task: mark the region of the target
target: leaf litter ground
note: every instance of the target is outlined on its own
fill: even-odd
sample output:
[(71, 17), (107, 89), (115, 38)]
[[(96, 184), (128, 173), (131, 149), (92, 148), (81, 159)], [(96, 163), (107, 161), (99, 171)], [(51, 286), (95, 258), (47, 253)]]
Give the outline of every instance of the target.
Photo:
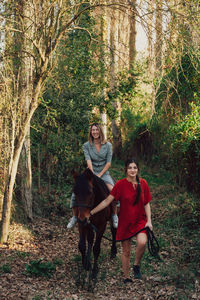
[[(166, 235), (162, 229), (162, 225), (157, 227), (155, 233), (162, 243), (160, 252), (163, 262), (160, 262), (148, 255), (147, 250), (142, 263), (143, 280), (133, 280), (133, 283), (125, 285), (123, 283), (121, 267), (121, 245), (118, 243), (118, 252), (117, 257), (113, 260), (110, 259), (110, 242), (105, 239), (102, 240), (102, 244), (101, 255), (99, 261), (100, 270), (96, 281), (91, 280), (91, 274), (82, 269), (78, 247), (78, 231), (76, 226), (73, 230), (67, 230), (67, 221), (70, 216), (70, 210), (68, 216), (51, 220), (36, 217), (31, 225), (27, 226), (15, 223), (11, 224), (8, 243), (0, 246), (0, 300), (18, 300), (22, 299), (31, 300), (49, 299), (70, 300), (86, 300), (93, 299), (98, 300), (102, 299), (117, 300), (152, 300), (159, 299), (163, 300), (178, 299), (200, 299), (199, 288), (199, 280), (196, 281), (195, 289), (186, 290), (184, 285), (177, 284), (176, 277), (165, 272), (165, 268), (169, 269), (169, 265), (173, 263), (173, 259), (181, 254), (181, 250), (170, 242), (171, 237)], [(51, 277), (37, 276), (31, 277), (26, 271), (26, 266), (32, 261), (39, 261), (44, 262), (51, 262), (56, 265), (56, 270)], [(167, 186), (153, 187), (152, 192), (153, 199), (152, 204), (153, 219), (159, 224), (159, 219), (163, 218), (166, 213), (160, 203), (164, 194), (169, 190)], [(106, 231), (106, 235), (109, 236), (109, 225)], [(135, 248), (133, 244), (133, 258)]]

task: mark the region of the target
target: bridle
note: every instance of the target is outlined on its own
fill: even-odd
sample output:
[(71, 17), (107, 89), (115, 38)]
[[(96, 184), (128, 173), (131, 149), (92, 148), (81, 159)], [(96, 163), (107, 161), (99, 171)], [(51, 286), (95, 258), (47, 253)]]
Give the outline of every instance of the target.
[(94, 199), (91, 204), (78, 203), (77, 206), (78, 207), (87, 208), (92, 209), (94, 206)]
[[(93, 207), (94, 209), (94, 194), (93, 192), (92, 202), (91, 200), (90, 204), (81, 203), (77, 202), (77, 207), (83, 208), (87, 208), (91, 210)], [(83, 219), (85, 220), (80, 220), (78, 217), (78, 223), (84, 226), (90, 225), (90, 221), (86, 218)]]

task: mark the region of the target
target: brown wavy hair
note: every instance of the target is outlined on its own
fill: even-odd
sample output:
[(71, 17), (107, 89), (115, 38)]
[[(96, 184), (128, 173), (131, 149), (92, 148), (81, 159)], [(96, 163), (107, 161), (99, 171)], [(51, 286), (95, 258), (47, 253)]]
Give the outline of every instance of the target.
[(95, 123), (91, 124), (89, 129), (88, 140), (91, 145), (94, 139), (92, 136), (92, 128), (93, 126), (97, 127), (99, 131), (100, 139), (101, 144), (105, 144), (107, 141), (106, 142), (102, 127), (99, 123)]
[[(138, 184), (137, 188), (137, 192), (136, 199), (133, 204), (133, 205), (137, 204), (139, 202), (142, 190), (141, 189), (140, 179), (137, 173), (136, 178)], [(125, 163), (125, 174), (127, 174), (127, 171), (128, 167), (131, 163), (135, 163), (138, 169), (139, 172), (139, 166), (137, 161), (132, 158), (129, 158)]]

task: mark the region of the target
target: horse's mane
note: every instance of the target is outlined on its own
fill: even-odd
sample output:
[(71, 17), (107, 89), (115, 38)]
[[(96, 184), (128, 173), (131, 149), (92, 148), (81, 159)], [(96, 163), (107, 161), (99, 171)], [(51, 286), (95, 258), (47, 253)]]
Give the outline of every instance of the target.
[(83, 172), (82, 174), (81, 174), (77, 176), (73, 190), (75, 194), (79, 195), (80, 193), (83, 196), (87, 195), (90, 191), (91, 187), (90, 187), (88, 179)]
[(99, 200), (97, 201), (100, 202), (106, 198), (109, 194), (109, 190), (105, 182), (100, 178), (94, 174), (93, 182), (94, 190), (95, 197)]
[(89, 176), (92, 182), (94, 195), (95, 195), (95, 204), (98, 204), (103, 200), (109, 195), (109, 190), (107, 186), (103, 180), (87, 169), (83, 172), (83, 173), (77, 176), (73, 190), (76, 195), (81, 195), (81, 197), (82, 199), (91, 192), (91, 186), (89, 183), (88, 173), (89, 171)]

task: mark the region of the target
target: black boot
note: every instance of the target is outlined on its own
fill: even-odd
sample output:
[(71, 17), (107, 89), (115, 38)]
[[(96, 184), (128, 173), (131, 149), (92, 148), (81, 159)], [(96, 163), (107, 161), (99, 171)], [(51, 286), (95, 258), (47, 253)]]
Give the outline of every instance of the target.
[(134, 278), (137, 279), (141, 279), (142, 277), (140, 271), (140, 266), (139, 265), (135, 265), (133, 266)]
[(134, 282), (131, 280), (133, 279), (127, 278), (125, 279), (124, 279), (123, 283), (124, 281), (124, 285), (125, 284)]

